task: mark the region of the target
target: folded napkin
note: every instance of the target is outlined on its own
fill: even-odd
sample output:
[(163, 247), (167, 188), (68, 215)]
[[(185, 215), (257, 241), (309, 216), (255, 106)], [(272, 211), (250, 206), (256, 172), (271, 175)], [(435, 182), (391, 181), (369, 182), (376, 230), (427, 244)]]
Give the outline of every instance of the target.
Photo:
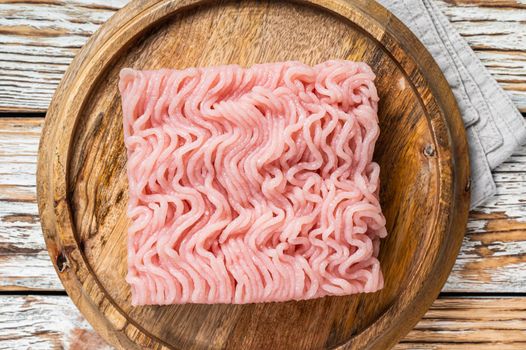
[(471, 208), (478, 206), (496, 193), (496, 187), (491, 171), (510, 156), (514, 150), (526, 142), (526, 122), (509, 97), (491, 76), (466, 42), (452, 26), (433, 0), (377, 0), (407, 25), (426, 47), (442, 70), (454, 93), (466, 128), (470, 154), (471, 172)]

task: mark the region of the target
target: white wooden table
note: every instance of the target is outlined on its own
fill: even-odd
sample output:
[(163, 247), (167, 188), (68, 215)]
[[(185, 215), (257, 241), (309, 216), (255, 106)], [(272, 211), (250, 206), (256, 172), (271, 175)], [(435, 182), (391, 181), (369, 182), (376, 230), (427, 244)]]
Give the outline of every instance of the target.
[[(119, 0), (0, 0), (0, 349), (104, 349), (109, 347), (91, 328), (68, 298), (53, 269), (43, 242), (37, 210), (35, 187), (35, 174), (38, 144), (45, 113), (54, 90), (73, 56), (93, 32), (127, 1)], [(396, 348), (405, 349), (526, 349), (526, 148), (525, 146), (494, 172), (499, 194), (485, 205), (472, 212), (463, 246), (453, 271), (439, 298), (421, 321)], [(526, 0), (439, 0), (440, 6), (499, 82), (510, 94), (520, 110), (526, 113)]]

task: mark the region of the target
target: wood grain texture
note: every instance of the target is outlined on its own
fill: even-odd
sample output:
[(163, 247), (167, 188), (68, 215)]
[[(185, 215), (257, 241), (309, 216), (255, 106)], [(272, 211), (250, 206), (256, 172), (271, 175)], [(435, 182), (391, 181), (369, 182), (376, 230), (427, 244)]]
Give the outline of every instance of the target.
[(45, 247), (41, 231), (37, 208), (35, 188), (36, 184), (36, 156), (43, 120), (39, 118), (21, 118), (19, 119), (0, 119), (0, 290), (24, 290), (28, 289), (51, 290), (62, 290), (63, 288), (56, 276)]
[[(455, 260), (465, 228), (469, 200), (467, 146), (462, 121), (449, 87), (430, 55), (403, 25), (382, 8), (369, 1), (350, 2), (335, 0), (280, 2), (151, 1), (133, 3), (110, 20), (83, 48), (66, 73), (48, 111), (41, 144), (37, 179), (39, 205), (45, 239), (52, 258), (69, 295), (98, 331), (112, 343), (122, 348), (317, 348), (333, 347), (382, 349), (393, 344), (413, 326), (438, 294)], [(163, 307), (131, 307), (129, 286), (123, 281), (126, 270), (126, 229), (128, 221), (125, 214), (127, 186), (119, 93), (116, 88), (120, 69), (124, 67), (145, 68), (200, 66), (235, 63), (247, 66), (255, 63), (298, 59), (311, 64), (329, 58), (341, 58), (367, 61), (378, 74), (376, 82), (381, 102), (379, 119), (383, 132), (377, 144), (376, 160), (389, 172), (382, 173), (382, 200), (389, 236), (383, 243), (380, 257), (386, 282), (383, 290), (377, 293), (297, 302), (239, 305), (174, 305)], [(210, 25), (219, 29), (210, 35)], [(427, 155), (423, 150), (429, 148), (434, 150)]]
[[(496, 172), (498, 194), (495, 199), (482, 208), (480, 213), (472, 214), (467, 235), (459, 258), (444, 290), (453, 290), (469, 292), (523, 292), (526, 278), (524, 266), (526, 262), (524, 254), (525, 231), (520, 213), (525, 213), (524, 202), (520, 201), (526, 195), (526, 183), (521, 171), (525, 171), (526, 148), (515, 155)], [(0, 165), (2, 180), (8, 178), (9, 187), (0, 186), (0, 210), (6, 204), (4, 198), (15, 204), (2, 212), (0, 243), (7, 237), (7, 243), (16, 245), (0, 251), (0, 284), (10, 278), (1, 288), (28, 289), (62, 289), (48, 259), (33, 259), (33, 255), (25, 256), (32, 248), (45, 252), (38, 225), (25, 226), (12, 235), (13, 226), (20, 226), (26, 220), (12, 221), (18, 217), (37, 215), (36, 205), (25, 206), (27, 198), (34, 197), (34, 179), (27, 181), (28, 186), (17, 188), (12, 179), (19, 179), (24, 172), (17, 170), (19, 165), (9, 164), (11, 159), (25, 157), (27, 149), (24, 140), (16, 139), (9, 148), (0, 146), (0, 156), (4, 162)], [(522, 53), (506, 49), (514, 38), (513, 31), (498, 36), (491, 32), (494, 19), (483, 19), (487, 14), (464, 17), (465, 4), (473, 14), (486, 7), (507, 6), (499, 11), (520, 15), (514, 10), (525, 7), (517, 1), (507, 0), (464, 1), (456, 0), (445, 10), (458, 15), (458, 25), (471, 32), (476, 45), (487, 45), (487, 47), (478, 49), (477, 53), (493, 73), (497, 75), (500, 82), (511, 81), (509, 88), (513, 89), (519, 82), (519, 90), (524, 82), (524, 60)], [(524, 349), (522, 343), (510, 344), (500, 336), (501, 332), (492, 332), (495, 342), (480, 341), (479, 337), (469, 336), (466, 343), (460, 343), (456, 340), (435, 338), (445, 330), (435, 329), (436, 333), (428, 333), (422, 341), (403, 345), (403, 349), (463, 349), (476, 347), (482, 349)], [(41, 72), (42, 68), (31, 61), (38, 58), (18, 56), (24, 64), (13, 64), (11, 69), (26, 71), (29, 83), (25, 86), (34, 89), (32, 69)], [(76, 6), (81, 2), (61, 1), (62, 9), (67, 6), (73, 20), (90, 14), (93, 1), (87, 1), (84, 8)], [(518, 23), (507, 28), (517, 32), (522, 39), (524, 21), (511, 18), (503, 21)], [(35, 103), (35, 95), (11, 98), (22, 106)], [(69, 21), (65, 16), (60, 16), (42, 25), (60, 27)], [(445, 332), (452, 338), (465, 336), (460, 332), (455, 332), (458, 322), (451, 318), (451, 328)], [(60, 61), (60, 56), (53, 53), (56, 57), (54, 64), (45, 68), (64, 70), (66, 63)], [(22, 259), (10, 260), (9, 264), (1, 265), (6, 261), (6, 251), (13, 252), (12, 248)], [(487, 25), (483, 31), (490, 31), (489, 35), (477, 31), (478, 23), (485, 21)], [(5, 152), (18, 145), (23, 145), (20, 154)], [(31, 4), (36, 11), (46, 0)], [(99, 14), (106, 12), (102, 5), (95, 5)], [(38, 56), (46, 46), (34, 46)], [(28, 17), (20, 17), (21, 22), (33, 16), (34, 11), (28, 11)], [(476, 304), (472, 304), (466, 309), (466, 313), (478, 308)], [(475, 335), (485, 330), (471, 327)], [(35, 268), (36, 272), (22, 278), (25, 273)], [(52, 87), (46, 87), (48, 96), (52, 93)], [(58, 301), (54, 302), (59, 310), (63, 306)], [(57, 10), (48, 6), (44, 9), (51, 12)], [(19, 94), (30, 91), (20, 87)], [(26, 45), (22, 43), (15, 46), (15, 50)], [(25, 264), (30, 268), (21, 270), (21, 264)], [(520, 95), (515, 101), (522, 106)], [(4, 50), (0, 50), (0, 58), (4, 58)], [(83, 12), (82, 16), (78, 15), (79, 7)], [(66, 50), (77, 51), (76, 46)], [(18, 108), (12, 107), (6, 110), (14, 111)], [(6, 139), (13, 139), (10, 132)], [(27, 107), (18, 107), (21, 111)], [(12, 163), (21, 163), (17, 159)], [(50, 58), (42, 57), (49, 62)], [(9, 153), (8, 158), (2, 156)], [(12, 89), (8, 86), (5, 91)], [(48, 349), (49, 345), (42, 348)]]
[[(524, 288), (526, 259), (524, 253), (525, 231), (521, 214), (525, 212), (524, 202), (520, 200), (526, 196), (526, 183), (524, 178), (526, 149), (522, 149), (496, 172), (498, 195), (492, 201), (471, 216), (468, 232), (459, 258), (444, 290), (471, 292), (523, 292)], [(0, 289), (62, 289), (61, 285), (44, 253), (44, 248), (38, 225), (24, 226), (26, 216), (37, 215), (36, 204), (26, 205), (27, 198), (35, 200), (34, 179), (25, 176), (26, 172), (18, 170), (20, 158), (26, 158), (27, 151), (32, 147), (10, 132), (0, 145), (0, 176), (9, 186), (3, 186), (4, 182), (0, 180), (0, 212), (3, 208), (0, 221), (0, 242), (8, 242), (0, 251)], [(514, 92), (516, 103), (524, 109), (522, 99), (525, 66), (522, 51), (508, 50), (511, 40), (518, 38), (521, 45), (524, 31), (524, 20), (502, 19), (506, 22), (517, 22), (512, 26), (507, 25), (508, 32), (503, 35), (496, 34), (491, 25), (496, 19), (482, 19), (488, 14), (463, 16), (465, 7), (473, 14), (490, 7), (499, 7), (500, 11), (518, 15), (517, 9), (524, 10), (525, 5), (513, 0), (451, 0), (446, 11), (457, 14), (458, 22), (454, 24), (472, 33), (475, 44), (487, 46), (476, 50), (478, 54), (501, 83), (507, 82), (509, 89), (522, 89)], [(523, 342), (509, 341), (507, 327), (498, 320), (493, 320), (479, 328), (477, 324), (462, 319), (463, 315), (479, 309), (478, 303), (469, 303), (460, 313), (447, 317), (430, 319), (431, 324), (439, 323), (447, 327), (429, 327), (419, 335), (421, 339), (401, 342), (397, 349), (525, 349)], [(37, 327), (35, 332), (29, 331), (15, 334), (17, 339), (30, 338), (29, 343), (15, 344), (33, 344), (32, 348), (70, 348), (70, 339), (76, 339), (63, 331), (68, 328), (57, 322), (51, 331), (52, 337), (47, 337), (46, 328), (52, 320), (62, 319), (75, 320), (75, 314), (62, 311), (73, 307), (71, 303), (52, 300), (53, 308), (47, 308), (46, 315), (36, 311), (31, 317)], [(36, 88), (33, 78), (44, 71), (37, 62), (51, 62), (50, 57), (33, 57), (52, 47), (37, 45), (29, 48), (36, 51), (27, 57), (25, 53), (17, 54), (9, 73), (15, 75), (15, 85), (19, 68), (29, 83), (17, 90), (18, 97), (8, 96), (9, 100), (19, 107), (6, 107), (7, 111), (26, 110), (28, 105), (47, 104), (37, 99), (42, 92), (51, 96), (56, 81), (30, 97), (21, 95)], [(91, 16), (92, 7), (100, 7), (96, 10), (99, 15), (115, 4), (90, 6), (97, 1), (86, 1), (83, 7), (77, 7), (80, 1), (60, 1), (61, 8), (45, 5), (47, 3), (60, 4), (54, 1), (31, 1), (34, 11), (42, 11), (38, 7), (43, 4), (46, 11), (53, 11), (67, 7), (73, 22), (79, 17), (82, 22), (85, 16)], [(45, 67), (46, 71), (58, 69), (60, 77), (67, 64), (54, 52), (53, 64)], [(51, 21), (30, 25), (36, 28), (40, 25), (59, 27), (70, 21), (64, 16), (58, 16)], [(0, 75), (5, 78), (3, 63), (11, 61), (11, 57), (5, 58), (5, 48), (0, 46)], [(13, 340), (1, 338), (0, 348), (12, 349)], [(12, 324), (15, 318), (7, 318), (8, 322), (0, 324), (0, 334)], [(489, 36), (477, 30), (479, 22), (487, 22), (484, 31), (490, 31)], [(18, 187), (12, 179), (21, 180), (22, 174), (29, 184)], [(79, 331), (81, 341), (87, 341), (83, 334), (95, 335), (94, 331)], [(69, 61), (78, 47), (66, 48)], [(41, 251), (44, 259), (34, 259), (32, 252)], [(512, 311), (520, 307), (513, 303), (509, 308), (504, 307), (500, 310)], [(30, 329), (32, 324), (24, 323), (24, 328), (18, 322), (18, 329)], [(25, 49), (25, 43), (14, 45), (14, 50)], [(15, 140), (7, 147), (1, 147), (4, 140)], [(83, 349), (80, 342), (73, 342), (73, 349)], [(28, 16), (18, 18), (23, 22), (36, 12), (28, 11)], [(19, 154), (9, 151), (21, 144)], [(5, 92), (17, 89), (6, 84)], [(35, 159), (36, 146), (31, 152), (31, 159)], [(27, 314), (27, 310), (17, 309), (16, 313)], [(491, 340), (484, 338), (489, 328)], [(7, 207), (5, 198), (15, 205)], [(12, 251), (22, 258), (13, 259)], [(57, 39), (62, 42), (69, 33)], [(31, 3), (22, 1), (9, 1), (13, 3)], [(49, 314), (58, 316), (50, 321)], [(59, 345), (58, 337), (65, 340)], [(20, 268), (24, 263), (28, 269)], [(13, 37), (19, 34), (7, 33)], [(514, 39), (513, 30), (518, 34)], [(79, 16), (79, 8), (84, 12)]]
[[(41, 231), (36, 200), (35, 177), (38, 142), (44, 120), (39, 118), (0, 118), (0, 227), (0, 240), (3, 244), (3, 248), (0, 252), (0, 290), (64, 290), (52, 266), (47, 254)], [(443, 292), (492, 293), (502, 293), (521, 292), (526, 290), (526, 219), (524, 215), (526, 204), (520, 200), (526, 197), (526, 146), (519, 150), (508, 160), (496, 169), (494, 176), (497, 186), (497, 195), (470, 215), (467, 232), (460, 252)], [(20, 171), (20, 164), (30, 164), (25, 173)], [(20, 258), (31, 268), (25, 269), (20, 263)]]
[(65, 70), (80, 47), (86, 42), (90, 35), (116, 11), (128, 2), (121, 0), (106, 1), (102, 0), (38, 1), (17, 1), (0, 1), (0, 77), (0, 111), (46, 111), (52, 95)]
[[(399, 350), (464, 350), (468, 349), (487, 350), (523, 350), (526, 346), (526, 298), (443, 298), (435, 301), (427, 313), (415, 327), (394, 349)], [(112, 349), (90, 326), (67, 296), (27, 296), (1, 295), (0, 300), (0, 349), (5, 350), (30, 348), (34, 350), (62, 349), (73, 350), (108, 350)]]
[(517, 9), (526, 8), (526, 4), (520, 0), (442, 0), (442, 2), (447, 4), (454, 5), (462, 5), (477, 6), (493, 8), (504, 9)]
[(415, 327), (395, 348), (400, 350), (404, 349), (437, 350), (475, 349), (480, 350), (490, 349), (495, 350), (521, 350), (526, 348), (526, 298), (443, 298), (437, 300), (423, 318)]
[(499, 1), (488, 0), (478, 1), (456, 1), (452, 0), (447, 2), (438, 1), (441, 8), (454, 26), (474, 50), (483, 63), (504, 89), (510, 92), (513, 100), (522, 112), (526, 111), (526, 8), (523, 2), (518, 0), (506, 1), (499, 5)]
[(108, 350), (112, 349), (92, 328), (79, 312), (67, 296), (34, 296), (0, 295), (0, 350), (22, 349), (43, 350), (56, 349), (79, 350)]
[[(0, 83), (0, 111), (45, 111), (61, 77), (77, 51), (87, 40), (91, 34), (117, 10), (126, 4), (128, 0), (114, 0), (110, 1), (96, 0), (51, 0), (27, 1), (0, 1)], [(467, 40), (490, 71), (511, 95), (516, 104), (522, 111), (526, 111), (526, 7), (520, 0), (448, 0), (437, 0), (448, 17), (459, 31)]]

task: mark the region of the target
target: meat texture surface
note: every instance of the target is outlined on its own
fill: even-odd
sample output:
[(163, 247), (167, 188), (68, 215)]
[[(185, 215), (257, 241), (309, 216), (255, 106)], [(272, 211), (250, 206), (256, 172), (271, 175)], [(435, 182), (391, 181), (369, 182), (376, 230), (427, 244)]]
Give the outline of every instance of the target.
[(386, 235), (385, 222), (378, 199), (380, 167), (372, 159), (379, 130), (377, 113), (378, 97), (371, 68), (366, 63), (345, 61), (328, 61), (314, 66), (293, 62), (262, 64), (244, 68), (235, 65), (179, 70), (142, 71), (127, 69), (121, 71), (119, 86), (124, 118), (124, 137), (128, 158), (127, 169), (129, 184), (128, 282), (131, 287), (133, 305), (189, 303), (249, 303), (294, 300), (376, 291), (382, 288), (383, 280), (378, 258), (380, 239)]

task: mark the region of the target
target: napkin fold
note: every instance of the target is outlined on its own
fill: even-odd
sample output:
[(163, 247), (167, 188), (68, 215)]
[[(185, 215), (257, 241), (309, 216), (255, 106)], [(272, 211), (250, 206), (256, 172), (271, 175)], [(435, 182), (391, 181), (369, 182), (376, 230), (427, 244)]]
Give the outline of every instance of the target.
[(497, 83), (480, 61), (464, 39), (458, 33), (438, 7), (433, 0), (377, 0), (409, 27), (425, 46), (440, 67), (451, 87), (459, 107), (466, 128), (470, 154), (471, 176), (471, 209), (483, 203), (496, 193), (496, 186), (491, 171), (508, 158), (521, 145), (526, 144), (526, 122), (509, 97)]

